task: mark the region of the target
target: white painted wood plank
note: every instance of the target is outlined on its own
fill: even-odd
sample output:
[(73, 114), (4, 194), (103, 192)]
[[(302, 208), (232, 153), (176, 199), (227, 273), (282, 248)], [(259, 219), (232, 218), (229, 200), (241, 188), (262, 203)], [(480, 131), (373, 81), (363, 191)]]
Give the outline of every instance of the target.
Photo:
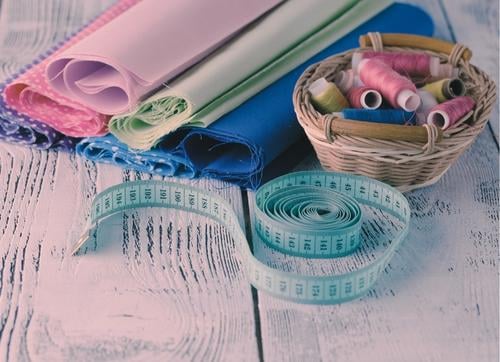
[[(483, 133), (473, 148), (453, 167), (437, 185), (407, 194), (413, 211), (412, 228), (407, 240), (395, 257), (378, 284), (365, 298), (337, 306), (303, 306), (281, 301), (259, 292), (259, 305), (264, 355), (265, 359), (284, 361), (321, 360), (365, 361), (495, 361), (498, 355), (498, 279), (497, 275), (498, 233), (498, 170), (496, 148), (488, 133)], [(295, 258), (283, 257), (264, 246), (258, 241), (254, 241), (257, 256), (262, 260), (277, 259), (282, 266), (302, 271), (317, 272), (316, 261), (310, 263), (294, 262)], [(333, 264), (322, 262), (320, 269), (331, 270)], [(304, 163), (308, 170), (316, 164)]]
[[(232, 240), (225, 230), (204, 218), (179, 212), (161, 211), (142, 211), (111, 219), (112, 226), (99, 228), (101, 243), (87, 246), (84, 256), (70, 257), (69, 249), (84, 229), (84, 217), (89, 213), (91, 201), (97, 192), (122, 181), (151, 176), (122, 171), (115, 167), (94, 164), (70, 154), (38, 151), (0, 143), (0, 225), (0, 360), (26, 361), (37, 360), (105, 361), (110, 360), (215, 360), (244, 358), (250, 360), (258, 359), (251, 289), (241, 271), (241, 263)], [(50, 45), (53, 40), (79, 27), (82, 22), (102, 10), (110, 1), (46, 1), (13, 0), (2, 2), (0, 36), (6, 37), (2, 50), (2, 80)], [(232, 203), (243, 224), (241, 191), (236, 187), (210, 180), (184, 181), (223, 196)]]
[[(123, 218), (115, 220), (119, 229), (100, 230), (109, 242), (97, 245), (98, 252), (89, 251), (84, 258), (68, 258), (66, 249), (82, 228), (81, 212), (88, 212), (92, 196), (104, 187), (136, 176), (105, 166), (95, 167), (71, 156), (24, 150), (6, 145), (0, 153), (0, 184), (9, 196), (1, 202), (4, 211), (0, 212), (1, 258), (0, 323), (5, 326), (0, 337), (0, 352), (14, 360), (59, 358), (113, 360), (125, 358), (141, 360), (154, 358), (173, 359), (257, 359), (254, 325), (248, 285), (241, 277), (240, 264), (229, 237), (212, 223), (203, 234), (205, 222), (185, 215), (160, 212), (129, 215), (123, 228)], [(260, 294), (265, 358), (271, 360), (333, 359), (337, 357), (354, 360), (368, 355), (372, 361), (380, 353), (380, 360), (446, 360), (449, 356), (437, 342), (458, 343), (457, 361), (472, 354), (458, 354), (469, 345), (463, 341), (473, 338), (471, 353), (483, 346), (486, 352), (473, 360), (491, 355), (491, 339), (499, 337), (494, 321), (495, 300), (488, 292), (497, 276), (492, 272), (491, 251), (498, 242), (489, 224), (485, 225), (481, 218), (491, 217), (491, 223), (496, 223), (495, 201), (498, 197), (497, 183), (490, 178), (499, 172), (490, 161), (494, 154), (487, 139), (479, 144), (485, 148), (473, 157), (467, 156), (474, 168), (458, 165), (447, 176), (444, 190), (432, 188), (417, 193), (413, 204), (423, 207), (421, 218), (417, 218), (415, 249), (403, 248), (386, 277), (369, 298), (354, 304), (329, 308), (305, 307), (278, 302)], [(231, 189), (222, 192), (237, 205), (241, 202), (238, 192)], [(457, 185), (463, 171), (481, 171), (477, 180), (471, 176)], [(422, 239), (422, 230), (433, 237), (443, 239), (439, 245)], [(433, 265), (424, 256), (434, 251), (441, 264)], [(430, 285), (443, 293), (430, 295), (421, 291)], [(460, 224), (452, 234), (438, 226)], [(478, 209), (469, 222), (467, 211), (471, 204)], [(453, 236), (464, 239), (458, 248)], [(215, 242), (218, 250), (204, 245)], [(458, 265), (448, 272), (448, 265)], [(217, 189), (221, 184), (209, 182)], [(36, 167), (46, 171), (35, 173)], [(487, 330), (489, 339), (482, 339)], [(473, 328), (465, 330), (470, 321)]]
[[(413, 210), (412, 229), (407, 241), (395, 257), (383, 277), (373, 290), (364, 299), (336, 306), (305, 306), (281, 301), (259, 292), (259, 308), (264, 359), (275, 361), (338, 361), (498, 361), (498, 208), (498, 149), (489, 131), (485, 130), (470, 150), (464, 154), (437, 185), (407, 194)], [(299, 262), (294, 258), (286, 258), (264, 246), (254, 234), (255, 253), (261, 259), (288, 269), (313, 272), (335, 268), (333, 263)], [(435, 37), (451, 40), (451, 34), (438, 1), (417, 2), (433, 16), (436, 27)], [(296, 169), (320, 168), (316, 158), (312, 155)], [(498, 53), (498, 47), (489, 51)]]
[(113, 0), (60, 1), (14, 0), (5, 0), (1, 2), (0, 13), (0, 81), (17, 71), (21, 67), (32, 62), (35, 57), (43, 53), (53, 45), (71, 34), (91, 19), (113, 3)]
[[(498, 94), (499, 71), (499, 38), (500, 34), (499, 19), (499, 2), (490, 0), (479, 1), (475, 0), (442, 0), (451, 26), (451, 30), (457, 41), (469, 47), (473, 53), (472, 63), (486, 72), (497, 82), (497, 92)], [(498, 143), (499, 137), (499, 123), (498, 112), (499, 106), (497, 100), (497, 105), (490, 121), (495, 136)]]
[[(147, 210), (114, 218), (109, 227), (104, 224), (99, 229), (101, 243), (87, 246), (84, 256), (73, 257), (68, 254), (70, 247), (84, 227), (83, 216), (89, 212), (91, 200), (96, 192), (124, 180), (137, 178), (137, 174), (123, 173), (114, 167), (97, 166), (71, 155), (37, 151), (0, 144), (1, 169), (0, 183), (6, 192), (1, 204), (0, 239), (1, 280), (0, 307), (0, 359), (23, 360), (148, 360), (154, 357), (166, 360), (207, 360), (234, 359), (242, 355), (251, 360), (257, 359), (252, 297), (250, 287), (241, 270), (241, 262), (232, 240), (225, 230), (205, 218), (180, 212)], [(241, 210), (241, 196), (239, 189), (211, 180), (183, 181), (220, 194), (232, 203), (236, 210)]]

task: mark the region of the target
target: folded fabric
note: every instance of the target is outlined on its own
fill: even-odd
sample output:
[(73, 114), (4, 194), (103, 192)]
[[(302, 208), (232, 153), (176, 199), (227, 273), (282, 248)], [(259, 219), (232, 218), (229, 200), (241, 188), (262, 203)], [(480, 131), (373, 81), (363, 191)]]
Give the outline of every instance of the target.
[[(21, 114), (14, 110), (9, 108), (2, 97), (0, 97), (0, 139), (16, 144), (24, 145), (41, 149), (47, 149), (49, 148), (68, 151), (74, 149), (79, 140), (71, 137), (67, 137), (46, 125)], [(4, 92), (5, 84), (0, 84), (0, 92)], [(10, 77), (7, 81), (11, 81)]]
[[(166, 88), (150, 97), (132, 112), (113, 117), (109, 125), (110, 132), (130, 147), (144, 150), (149, 149), (163, 136), (188, 123), (206, 126), (241, 103), (327, 46), (333, 37), (345, 34), (341, 31), (346, 24), (349, 31), (349, 22), (340, 24), (336, 21), (348, 11), (354, 24), (358, 19), (364, 19), (367, 13), (379, 10), (387, 5), (389, 1), (332, 0), (316, 0), (314, 1), (288, 1), (240, 35), (231, 42), (169, 84)], [(360, 13), (349, 10), (362, 3), (357, 9)]]
[(44, 123), (67, 136), (81, 137), (107, 134), (107, 124), (110, 117), (92, 110), (85, 106), (53, 91), (49, 85), (45, 75), (47, 67), (54, 59), (58, 58), (66, 49), (79, 42), (117, 17), (139, 2), (141, 0), (120, 0), (68, 41), (49, 57), (26, 72), (7, 85), (3, 94), (7, 105), (18, 112)]
[[(0, 45), (6, 62), (2, 61), (2, 82), (0, 86), (0, 94), (4, 94), (5, 87), (15, 80), (38, 65), (46, 58), (52, 54), (72, 36), (64, 36), (65, 32), (50, 27), (51, 23), (34, 23), (34, 19), (43, 22), (48, 14), (33, 14), (37, 7), (33, 8), (31, 13), (27, 11), (19, 12), (23, 5), (21, 1), (16, 1), (15, 6), (11, 3), (5, 3), (2, 9), (3, 20), (2, 25), (7, 27), (2, 29), (2, 41)], [(41, 149), (55, 149), (68, 151), (74, 148), (79, 139), (65, 136), (51, 127), (36, 120), (29, 116), (20, 113), (6, 104), (4, 98), (0, 95), (0, 139), (13, 143), (19, 144)], [(46, 26), (43, 30), (44, 37), (50, 37), (56, 44), (39, 55), (36, 55), (36, 51), (19, 54), (14, 53), (18, 48), (18, 39), (21, 43), (28, 38), (24, 35), (38, 32), (39, 25)], [(7, 63), (9, 54), (17, 58), (26, 59), (31, 55), (35, 58), (19, 69), (14, 73), (8, 73), (13, 63)], [(35, 48), (47, 40), (39, 39), (35, 44)], [(69, 9), (73, 7), (69, 2), (61, 7)], [(80, 28), (77, 20), (70, 22)], [(44, 9), (51, 10), (52, 6), (45, 6)], [(76, 29), (77, 33), (82, 29)], [(58, 5), (59, 10), (62, 5)]]
[(128, 149), (126, 145), (117, 141), (116, 138), (109, 134), (102, 137), (87, 138), (83, 140), (77, 146), (77, 153), (91, 160), (97, 160), (104, 163), (113, 163), (125, 169), (133, 169), (137, 171), (168, 176), (178, 176), (192, 178), (200, 174), (191, 163), (186, 161), (186, 157), (181, 153), (177, 153), (175, 148), (167, 149), (150, 150), (146, 154)]
[[(206, 128), (184, 127), (166, 136), (151, 150), (138, 153), (129, 150), (127, 146), (110, 135), (103, 138), (87, 138), (78, 144), (77, 152), (94, 161), (115, 163), (122, 167), (168, 176), (211, 177), (228, 181), (253, 189), (258, 187), (262, 178), (262, 172), (276, 158), (291, 146), (296, 144), (304, 136), (300, 126), (296, 120), (292, 102), (292, 94), (295, 83), (306, 67), (329, 56), (357, 46), (359, 36), (371, 31), (409, 33), (432, 36), (433, 30), (432, 20), (426, 13), (413, 6), (401, 4), (393, 4), (336, 42), (295, 69)], [(286, 170), (278, 169), (289, 166), (273, 162), (273, 173), (276, 175)], [(295, 163), (299, 162), (303, 156), (292, 151), (289, 157), (295, 157)], [(351, 24), (353, 29), (357, 24)]]
[(193, 0), (144, 0), (132, 9), (52, 59), (47, 68), (47, 75), (50, 85), (58, 92), (104, 114), (111, 115), (128, 111), (137, 105), (141, 97), (168, 81), (198, 62), (223, 44), (246, 26), (279, 4), (283, 0), (254, 0), (250, 1), (216, 0), (205, 1)]

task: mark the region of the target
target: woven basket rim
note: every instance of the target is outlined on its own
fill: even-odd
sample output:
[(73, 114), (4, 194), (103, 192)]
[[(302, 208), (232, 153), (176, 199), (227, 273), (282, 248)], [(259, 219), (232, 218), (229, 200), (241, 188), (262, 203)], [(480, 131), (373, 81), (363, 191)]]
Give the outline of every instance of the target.
[[(337, 54), (309, 66), (302, 74), (296, 83), (293, 95), (294, 108), (298, 119), (312, 143), (317, 142), (328, 142), (333, 147), (337, 149), (341, 146), (343, 152), (354, 155), (368, 153), (373, 156), (381, 157), (387, 162), (397, 163), (415, 161), (424, 161), (438, 158), (451, 152), (461, 152), (465, 148), (469, 146), (486, 125), (496, 98), (496, 86), (493, 80), (484, 72), (464, 59), (458, 60), (459, 77), (466, 82), (470, 91), (468, 94), (477, 102), (473, 113), (468, 115), (459, 121), (456, 126), (443, 131), (443, 140), (436, 143), (433, 138), (425, 144), (400, 141), (383, 141), (372, 138), (364, 138), (342, 135), (328, 135), (324, 128), (323, 115), (316, 111), (309, 101), (309, 95), (307, 90), (309, 83), (323, 76), (330, 80), (336, 72), (350, 67), (353, 52), (373, 51), (373, 48), (353, 48)], [(395, 52), (399, 51), (425, 53), (439, 58), (448, 62), (449, 54), (429, 50), (395, 46), (384, 46), (384, 51)], [(330, 141), (334, 138), (335, 142)]]

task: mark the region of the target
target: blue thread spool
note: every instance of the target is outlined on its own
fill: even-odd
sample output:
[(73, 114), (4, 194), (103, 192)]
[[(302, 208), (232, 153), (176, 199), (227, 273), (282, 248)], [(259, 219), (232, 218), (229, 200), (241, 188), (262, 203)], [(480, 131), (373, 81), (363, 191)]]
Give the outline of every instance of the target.
[(360, 109), (346, 108), (339, 112), (333, 114), (345, 119), (374, 122), (377, 123), (381, 123), (401, 125), (405, 125), (409, 124), (413, 125), (416, 123), (416, 119), (415, 112), (407, 112), (401, 109), (388, 109), (374, 110)]

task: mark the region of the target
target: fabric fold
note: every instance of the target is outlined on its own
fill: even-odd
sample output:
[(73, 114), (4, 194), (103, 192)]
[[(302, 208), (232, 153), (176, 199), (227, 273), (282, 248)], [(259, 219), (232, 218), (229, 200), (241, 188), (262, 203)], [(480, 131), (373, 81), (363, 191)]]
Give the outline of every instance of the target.
[(126, 112), (135, 107), (143, 95), (149, 93), (164, 83), (168, 82), (221, 46), (247, 26), (279, 4), (283, 0), (254, 0), (250, 1), (216, 0), (205, 1), (193, 0), (143, 0), (139, 4), (66, 50), (49, 62), (46, 72), (50, 84), (56, 91), (101, 113), (109, 115)]
[[(358, 23), (345, 22), (346, 29), (341, 30), (347, 34), (276, 81), (206, 128), (192, 127), (183, 127), (162, 138), (152, 150), (140, 152), (129, 150), (127, 146), (111, 135), (101, 138), (87, 138), (78, 144), (77, 152), (94, 161), (117, 163), (119, 166), (166, 176), (211, 177), (231, 182), (250, 189), (256, 189), (260, 184), (264, 169), (285, 151), (303, 138), (304, 134), (296, 119), (293, 107), (292, 96), (295, 83), (307, 66), (335, 54), (357, 46), (359, 36), (371, 31), (409, 33), (431, 36), (433, 32), (432, 20), (426, 13), (414, 6), (402, 4), (394, 4), (379, 13), (374, 11)], [(273, 173), (277, 175), (286, 170), (278, 168), (287, 166), (273, 163)], [(120, 149), (120, 162), (115, 162), (112, 147)], [(303, 155), (292, 152), (290, 157), (296, 157), (296, 163), (302, 159)], [(162, 165), (168, 163), (173, 167), (167, 168)], [(157, 159), (162, 159), (162, 163), (157, 163)], [(137, 154), (142, 158), (137, 161)], [(103, 148), (106, 152), (100, 153)]]
[(25, 72), (8, 84), (2, 94), (8, 107), (35, 120), (42, 122), (60, 133), (73, 137), (97, 136), (107, 134), (107, 124), (110, 117), (99, 113), (52, 90), (45, 75), (47, 68), (54, 59), (58, 58), (60, 54), (73, 45), (84, 39), (138, 3), (141, 0), (120, 0), (68, 40), (57, 47), (48, 57)]
[[(109, 125), (110, 132), (132, 148), (145, 150), (149, 149), (163, 136), (186, 124), (192, 124), (206, 127), (222, 115), (233, 109), (254, 94), (326, 47), (334, 39), (344, 35), (343, 29), (351, 29), (349, 22), (359, 24), (358, 19), (366, 20), (366, 16), (381, 10), (388, 5), (389, 1), (340, 0), (333, 2), (329, 0), (316, 0), (312, 2), (304, 1), (286, 1), (278, 9), (256, 23), (225, 46), (168, 84), (166, 88), (153, 95), (131, 112), (113, 117)], [(338, 21), (345, 13), (350, 13), (340, 27)]]

